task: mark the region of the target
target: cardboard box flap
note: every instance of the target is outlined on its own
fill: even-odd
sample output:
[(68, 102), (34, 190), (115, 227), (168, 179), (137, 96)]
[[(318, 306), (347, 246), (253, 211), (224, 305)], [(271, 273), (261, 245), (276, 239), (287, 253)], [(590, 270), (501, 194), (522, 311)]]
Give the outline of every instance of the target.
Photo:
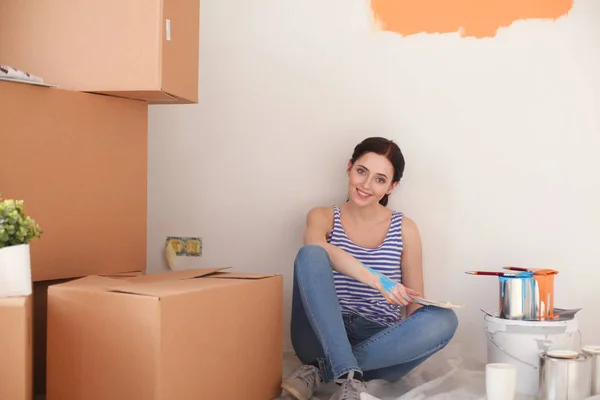
[(269, 274), (247, 273), (223, 273), (219, 272), (210, 276), (211, 278), (232, 279), (246, 279), (255, 280), (269, 278), (279, 275), (277, 274)]
[(183, 285), (179, 284), (175, 281), (171, 280), (172, 281), (164, 281), (140, 283), (122, 282), (115, 284), (114, 286), (105, 288), (107, 292), (126, 294), (132, 295), (154, 297), (159, 298), (186, 293), (193, 291), (202, 290), (206, 286), (195, 286), (191, 289), (189, 285)]
[(111, 277), (122, 278), (135, 277), (145, 275), (145, 271), (129, 271), (131, 272), (114, 273), (102, 274), (99, 276), (113, 278)]
[(175, 271), (158, 274), (151, 274), (135, 277), (126, 280), (129, 282), (134, 283), (145, 283), (158, 282), (173, 281), (187, 279), (192, 279), (207, 276), (232, 267), (222, 267), (220, 268), (203, 268)]
[(85, 277), (62, 283), (56, 285), (52, 285), (49, 289), (51, 289), (55, 287), (60, 288), (79, 288), (88, 289), (92, 287), (102, 288), (106, 288), (111, 287), (118, 284), (124, 280), (96, 275), (91, 275)]

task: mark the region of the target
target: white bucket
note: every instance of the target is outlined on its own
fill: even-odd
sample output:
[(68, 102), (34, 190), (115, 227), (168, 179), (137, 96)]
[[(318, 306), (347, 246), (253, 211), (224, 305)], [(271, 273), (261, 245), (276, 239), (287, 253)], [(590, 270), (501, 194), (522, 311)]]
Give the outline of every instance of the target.
[(8, 297), (27, 296), (32, 293), (30, 250), (29, 244), (19, 244), (0, 248), (0, 298)]
[(517, 367), (517, 379), (516, 390), (518, 394), (529, 396), (537, 396), (539, 384), (539, 358), (540, 354), (549, 350), (571, 350), (579, 352), (581, 348), (581, 335), (576, 317), (567, 321), (528, 321), (503, 319), (485, 315), (484, 320), (485, 325), (484, 330), (487, 337), (487, 363), (508, 363)]

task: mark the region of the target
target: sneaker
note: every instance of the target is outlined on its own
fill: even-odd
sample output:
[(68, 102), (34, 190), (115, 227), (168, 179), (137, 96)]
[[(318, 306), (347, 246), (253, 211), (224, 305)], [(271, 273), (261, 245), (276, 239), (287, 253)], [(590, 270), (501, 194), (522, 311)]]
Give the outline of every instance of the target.
[(366, 387), (363, 382), (355, 379), (353, 379), (354, 373), (352, 370), (348, 375), (348, 378), (343, 380), (337, 381), (341, 386), (333, 395), (329, 400), (361, 400), (360, 393), (367, 393)]
[(273, 400), (297, 400), (292, 395), (285, 391), (282, 391), (281, 395)]
[(282, 389), (292, 395), (295, 400), (309, 400), (312, 396), (314, 392), (321, 382), (321, 375), (319, 370), (317, 367), (310, 365), (303, 365), (282, 382)]

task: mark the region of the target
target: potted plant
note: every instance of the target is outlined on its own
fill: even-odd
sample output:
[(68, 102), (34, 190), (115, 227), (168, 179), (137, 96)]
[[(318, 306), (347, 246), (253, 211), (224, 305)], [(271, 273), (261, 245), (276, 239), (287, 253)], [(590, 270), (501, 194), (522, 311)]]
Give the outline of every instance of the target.
[(31, 275), (30, 252), (29, 244), (31, 240), (40, 237), (43, 232), (34, 219), (24, 213), (25, 206), (23, 200), (2, 199), (0, 194), (0, 297), (23, 296), (31, 294)]

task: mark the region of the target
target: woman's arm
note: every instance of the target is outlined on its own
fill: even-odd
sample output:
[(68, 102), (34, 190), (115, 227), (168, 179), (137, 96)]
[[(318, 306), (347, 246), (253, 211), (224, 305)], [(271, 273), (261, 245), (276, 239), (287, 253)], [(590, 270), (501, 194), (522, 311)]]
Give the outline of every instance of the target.
[(370, 275), (362, 263), (341, 248), (327, 243), (327, 237), (332, 228), (333, 220), (333, 210), (326, 207), (317, 207), (309, 211), (306, 220), (306, 227), (304, 235), (304, 245), (317, 245), (323, 247), (328, 254), (332, 264), (333, 269), (345, 275), (353, 278), (373, 288), (377, 289)]
[(402, 296), (406, 293), (402, 287), (392, 291), (387, 291), (383, 286), (381, 279), (354, 257), (339, 247), (327, 243), (327, 237), (332, 228), (333, 222), (333, 209), (326, 207), (317, 207), (309, 211), (306, 220), (306, 226), (303, 240), (305, 245), (315, 245), (323, 247), (326, 251), (332, 264), (333, 269), (345, 275), (353, 278), (381, 292), (387, 297), (389, 302), (405, 305), (408, 301)]
[[(401, 261), (402, 279), (403, 285), (410, 288), (419, 293), (424, 297), (424, 288), (422, 262), (422, 247), (420, 235), (417, 225), (414, 221), (404, 216), (402, 228), (403, 250)], [(407, 306), (406, 310), (408, 316), (421, 307), (420, 304), (412, 303)]]

